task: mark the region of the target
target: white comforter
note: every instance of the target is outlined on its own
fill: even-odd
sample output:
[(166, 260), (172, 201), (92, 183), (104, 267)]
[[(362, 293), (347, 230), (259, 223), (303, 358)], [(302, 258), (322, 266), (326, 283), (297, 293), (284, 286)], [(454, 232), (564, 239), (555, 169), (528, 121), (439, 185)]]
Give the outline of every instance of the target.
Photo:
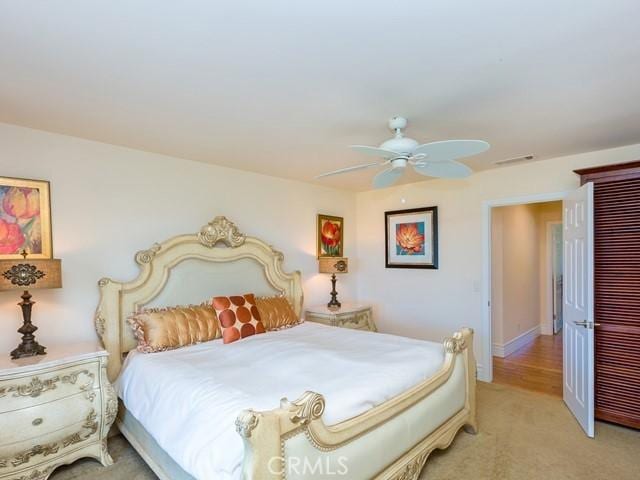
[(150, 354), (130, 353), (115, 388), (128, 409), (171, 457), (187, 472), (198, 479), (240, 479), (244, 445), (234, 426), (237, 415), (242, 409), (269, 410), (278, 407), (282, 397), (294, 400), (307, 390), (323, 394), (326, 400), (325, 423), (331, 425), (362, 413), (433, 375), (443, 365), (444, 351), (440, 344), (389, 335), (329, 327), (313, 323), (305, 323), (293, 328), (254, 336), (225, 346), (220, 340), (166, 352)]

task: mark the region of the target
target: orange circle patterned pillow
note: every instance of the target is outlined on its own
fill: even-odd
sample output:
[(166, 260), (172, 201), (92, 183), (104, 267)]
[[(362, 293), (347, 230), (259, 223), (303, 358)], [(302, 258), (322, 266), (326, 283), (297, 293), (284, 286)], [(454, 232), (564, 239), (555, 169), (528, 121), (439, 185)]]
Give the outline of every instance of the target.
[(243, 338), (256, 334), (265, 333), (265, 329), (258, 311), (254, 294), (246, 294), (241, 296), (223, 296), (213, 297), (212, 304), (216, 312), (218, 320), (220, 324), (224, 344), (231, 343)]

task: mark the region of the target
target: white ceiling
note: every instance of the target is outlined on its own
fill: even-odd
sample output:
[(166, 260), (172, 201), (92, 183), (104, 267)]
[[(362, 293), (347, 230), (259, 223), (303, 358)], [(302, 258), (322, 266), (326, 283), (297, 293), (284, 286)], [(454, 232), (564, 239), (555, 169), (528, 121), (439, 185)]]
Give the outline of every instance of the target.
[(493, 149), (466, 162), (475, 169), (490, 168), (495, 160), (532, 153), (540, 159), (640, 142), (640, 2), (636, 0), (492, 0), (320, 1), (94, 0), (17, 0), (0, 2), (0, 121), (267, 174), (359, 190), (369, 188), (373, 170), (315, 181), (312, 177), (325, 171), (370, 161), (345, 147), (352, 143), (377, 145), (390, 136), (386, 126), (387, 117), (400, 114), (410, 119), (408, 134), (421, 142), (458, 138), (478, 138), (491, 142)]

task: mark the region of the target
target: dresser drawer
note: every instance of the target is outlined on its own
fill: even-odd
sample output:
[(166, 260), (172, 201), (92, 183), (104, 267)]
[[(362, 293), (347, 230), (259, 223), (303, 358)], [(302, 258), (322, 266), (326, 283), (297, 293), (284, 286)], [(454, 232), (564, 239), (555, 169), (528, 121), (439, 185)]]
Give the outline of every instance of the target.
[(363, 317), (351, 316), (352, 317), (343, 318), (338, 320), (340, 326), (346, 328), (362, 330), (369, 330), (369, 325), (367, 317)]
[(364, 330), (369, 330), (370, 326), (369, 321), (370, 317), (369, 313), (365, 311), (366, 312), (360, 312), (345, 314), (337, 315), (335, 321), (336, 325), (346, 328)]
[(305, 313), (305, 319), (311, 322), (321, 323), (335, 327), (348, 328), (355, 330), (364, 330), (377, 333), (378, 329), (373, 321), (373, 312), (369, 306), (347, 304), (342, 306), (343, 308), (336, 310), (331, 310), (323, 306), (310, 307)]
[[(40, 433), (38, 437), (0, 446), (0, 477), (9, 474), (14, 471), (34, 466), (44, 462), (49, 462), (65, 455), (77, 448), (89, 445), (100, 439), (100, 417), (93, 408), (82, 409), (84, 417), (79, 421), (54, 431)], [(80, 408), (76, 413), (76, 417), (82, 417)]]
[(371, 309), (367, 308), (362, 310), (352, 311), (337, 311), (329, 314), (310, 311), (306, 311), (306, 320), (313, 322), (344, 328), (377, 332), (372, 316)]
[(4, 447), (8, 445), (39, 437), (50, 432), (54, 432), (69, 426), (85, 420), (91, 411), (100, 411), (101, 399), (100, 390), (93, 390), (69, 396), (59, 400), (0, 414), (0, 457), (5, 456), (6, 451)]
[(31, 374), (0, 380), (0, 413), (21, 409), (27, 406), (51, 402), (81, 392), (86, 392), (99, 386), (100, 359), (92, 359), (92, 360), (62, 368), (37, 370)]

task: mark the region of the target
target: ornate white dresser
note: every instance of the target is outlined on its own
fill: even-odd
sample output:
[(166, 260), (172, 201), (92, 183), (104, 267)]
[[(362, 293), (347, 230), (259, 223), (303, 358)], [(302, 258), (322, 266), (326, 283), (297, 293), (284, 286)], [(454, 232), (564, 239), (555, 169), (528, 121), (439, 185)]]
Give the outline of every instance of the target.
[(330, 309), (325, 305), (308, 307), (305, 312), (305, 320), (333, 326), (377, 332), (377, 329), (373, 319), (372, 309), (370, 306), (353, 304), (342, 304), (341, 308), (336, 310)]
[(106, 466), (113, 463), (107, 449), (107, 434), (117, 414), (117, 399), (113, 388), (107, 378), (107, 352), (93, 342), (49, 348), (47, 355), (11, 360), (8, 355), (0, 358), (0, 480), (46, 480), (57, 466), (70, 463), (82, 457), (93, 457)]

